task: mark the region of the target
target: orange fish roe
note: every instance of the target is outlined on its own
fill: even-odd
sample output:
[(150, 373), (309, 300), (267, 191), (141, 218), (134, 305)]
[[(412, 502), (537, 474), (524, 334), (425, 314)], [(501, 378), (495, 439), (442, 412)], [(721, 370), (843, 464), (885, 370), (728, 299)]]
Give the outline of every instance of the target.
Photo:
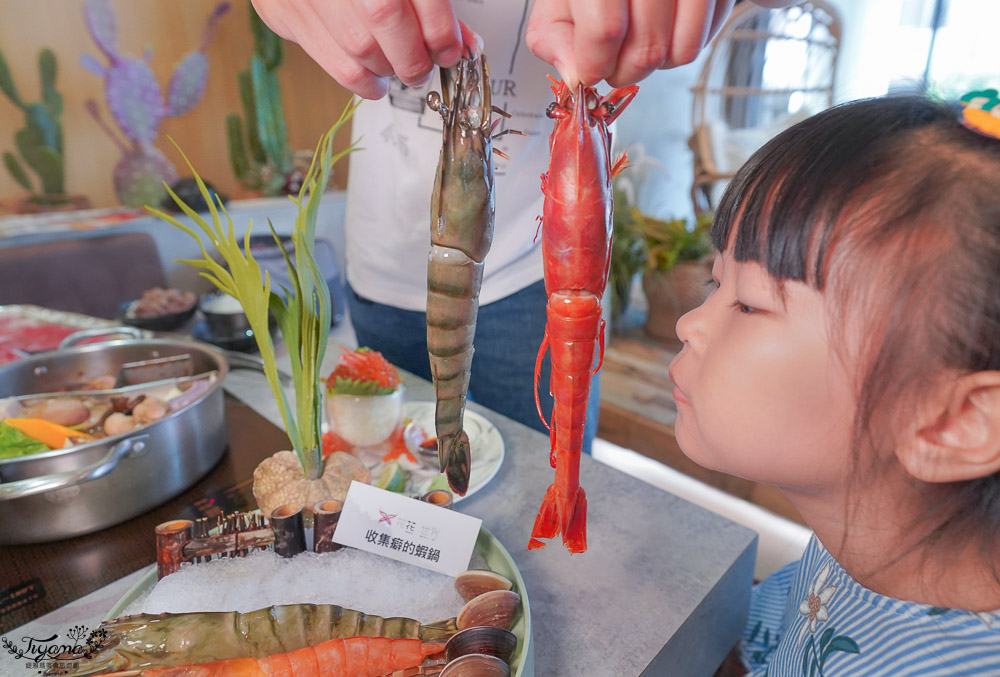
[(362, 382), (376, 382), (380, 388), (396, 389), (400, 382), (398, 371), (393, 365), (386, 360), (380, 352), (361, 347), (354, 351), (346, 350), (340, 355), (337, 366), (326, 381), (328, 388), (332, 388), (336, 383), (338, 377), (347, 380)]
[(352, 445), (335, 433), (331, 431), (323, 434), (321, 439), (322, 445), (321, 447), (322, 455), (325, 456), (337, 451), (342, 451), (352, 453)]

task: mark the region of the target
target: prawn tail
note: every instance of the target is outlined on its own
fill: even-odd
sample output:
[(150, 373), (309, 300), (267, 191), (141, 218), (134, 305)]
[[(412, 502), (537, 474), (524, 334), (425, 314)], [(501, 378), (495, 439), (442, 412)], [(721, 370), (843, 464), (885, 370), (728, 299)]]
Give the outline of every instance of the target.
[(458, 434), (439, 438), (439, 450), (442, 461), (442, 470), (446, 475), (451, 490), (461, 497), (468, 493), (471, 465), (471, 455), (469, 439), (465, 431), (461, 429)]
[(572, 497), (565, 497), (561, 495), (555, 483), (549, 486), (535, 520), (527, 550), (539, 549), (547, 545), (540, 539), (551, 539), (561, 532), (564, 545), (572, 553), (581, 553), (587, 551), (586, 530), (586, 520), (587, 504), (585, 492), (581, 487), (577, 487)]
[(559, 514), (557, 502), (558, 492), (555, 484), (551, 484), (547, 490), (534, 523), (527, 550), (543, 548), (546, 544), (539, 539), (551, 539), (559, 532)]
[(581, 553), (587, 551), (586, 532), (586, 524), (587, 502), (585, 492), (582, 487), (577, 487), (574, 498), (566, 501), (564, 509), (568, 509), (568, 514), (564, 515), (563, 543), (571, 553)]

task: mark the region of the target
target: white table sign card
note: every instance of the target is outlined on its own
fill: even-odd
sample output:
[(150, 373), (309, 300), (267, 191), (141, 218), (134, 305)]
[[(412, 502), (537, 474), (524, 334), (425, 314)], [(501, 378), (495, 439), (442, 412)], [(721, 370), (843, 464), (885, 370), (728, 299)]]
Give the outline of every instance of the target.
[(483, 520), (355, 481), (350, 486), (333, 538), (334, 542), (455, 577), (468, 568)]

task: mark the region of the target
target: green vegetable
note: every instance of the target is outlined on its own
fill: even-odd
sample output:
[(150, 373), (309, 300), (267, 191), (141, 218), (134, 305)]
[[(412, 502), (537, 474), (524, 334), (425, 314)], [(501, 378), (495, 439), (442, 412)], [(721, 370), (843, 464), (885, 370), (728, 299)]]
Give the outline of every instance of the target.
[(389, 395), (396, 391), (398, 387), (382, 387), (377, 381), (346, 378), (337, 376), (335, 382), (332, 386), (328, 385), (326, 390), (327, 394), (333, 394), (357, 396), (366, 396)]
[(451, 491), (446, 475), (442, 473), (434, 477), (425, 489), (425, 492), (441, 489)]
[(12, 426), (0, 422), (0, 458), (11, 458), (43, 452), (51, 450), (48, 446), (26, 435)]
[[(331, 322), (331, 304), (328, 287), (314, 259), (315, 224), (321, 196), (328, 183), (333, 165), (355, 148), (354, 144), (334, 155), (333, 140), (336, 133), (349, 119), (360, 102), (352, 99), (331, 129), (321, 138), (298, 196), (289, 196), (299, 209), (291, 235), (294, 249), (290, 256), (269, 220), (269, 226), (276, 242), (284, 254), (293, 289), (283, 289), (288, 303), (270, 289), (270, 276), (261, 274), (260, 266), (250, 252), (251, 223), (246, 229), (241, 250), (230, 216), (218, 198), (213, 198), (186, 156), (181, 152), (209, 208), (212, 224), (208, 223), (167, 187), (168, 192), (183, 212), (197, 224), (228, 266), (228, 270), (213, 259), (197, 233), (168, 214), (147, 206), (149, 212), (185, 231), (197, 241), (203, 254), (202, 259), (180, 261), (201, 269), (201, 274), (222, 291), (236, 297), (242, 305), (254, 333), (266, 375), (284, 421), (287, 433), (307, 479), (318, 479), (322, 470), (321, 453), (322, 392), (318, 370), (323, 359)], [(275, 317), (283, 339), (290, 352), (296, 405), (294, 414), (279, 380), (274, 348), (268, 330), (268, 309)], [(223, 226), (219, 212), (227, 219), (228, 227)]]

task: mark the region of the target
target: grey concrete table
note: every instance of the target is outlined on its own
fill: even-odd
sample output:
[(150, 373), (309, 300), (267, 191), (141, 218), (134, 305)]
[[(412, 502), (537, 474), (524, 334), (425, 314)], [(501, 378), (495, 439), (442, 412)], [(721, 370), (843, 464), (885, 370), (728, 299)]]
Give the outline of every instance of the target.
[[(738, 637), (746, 619), (757, 541), (755, 532), (585, 456), (581, 460), (581, 482), (588, 496), (588, 552), (571, 556), (557, 539), (541, 550), (525, 551), (538, 506), (555, 473), (548, 463), (549, 437), (475, 404), (469, 406), (496, 425), (504, 439), (506, 455), (498, 474), (481, 491), (456, 505), (457, 510), (480, 518), (512, 555), (525, 582), (530, 605), (535, 673), (536, 677), (699, 677), (712, 675)], [(80, 623), (92, 628), (143, 573), (144, 569), (8, 633), (44, 637)], [(235, 370), (226, 377), (225, 388), (280, 427), (281, 418), (262, 374)], [(409, 401), (433, 400), (431, 384), (404, 373)], [(0, 674), (23, 674), (24, 666), (0, 655)], [(332, 371), (339, 351), (331, 345), (321, 373)]]
[[(505, 443), (505, 459), (497, 475), (484, 488), (456, 505), (456, 510), (478, 517), (511, 554), (526, 584), (530, 607), (536, 677), (617, 677), (696, 677), (712, 675), (737, 639), (746, 621), (757, 543), (756, 532), (585, 456), (581, 460), (580, 480), (588, 499), (588, 552), (571, 556), (556, 537), (542, 550), (526, 551), (535, 516), (555, 472), (549, 464), (549, 437), (472, 402), (468, 408), (485, 416), (499, 429)], [(261, 387), (262, 375), (239, 370), (227, 376), (227, 389), (278, 426), (281, 418), (269, 390)], [(403, 373), (408, 401), (433, 401), (433, 386), (416, 376)], [(333, 370), (340, 350), (331, 345), (320, 373), (326, 374)]]

